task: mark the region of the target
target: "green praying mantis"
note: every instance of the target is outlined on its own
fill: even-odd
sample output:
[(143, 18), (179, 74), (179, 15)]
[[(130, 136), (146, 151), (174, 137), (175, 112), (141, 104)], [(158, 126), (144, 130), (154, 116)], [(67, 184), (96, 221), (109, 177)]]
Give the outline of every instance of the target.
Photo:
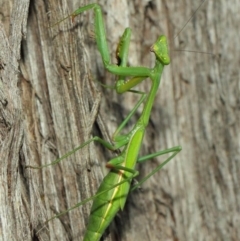
[[(131, 67), (127, 66), (127, 62), (131, 32), (130, 28), (126, 28), (120, 39), (117, 50), (118, 65), (111, 64), (109, 51), (108, 49), (101, 7), (97, 4), (90, 4), (78, 9), (70, 15), (73, 18), (85, 11), (92, 9), (95, 15), (95, 19), (94, 23), (97, 46), (102, 58), (103, 63), (106, 70), (113, 74), (118, 76), (115, 86), (116, 93), (132, 92), (140, 94), (141, 98), (126, 118), (120, 125), (115, 132), (112, 139), (113, 144), (110, 143), (97, 136), (96, 136), (49, 164), (38, 167), (27, 166), (34, 168), (41, 168), (56, 164), (78, 150), (94, 141), (98, 142), (108, 149), (113, 151), (120, 150), (117, 156), (111, 159), (106, 165), (110, 170), (103, 180), (96, 194), (48, 220), (49, 221), (64, 214), (69, 211), (86, 203), (93, 200), (90, 216), (83, 241), (98, 241), (114, 218), (119, 210), (123, 210), (129, 192), (135, 189), (158, 171), (181, 151), (181, 147), (178, 146), (141, 157), (139, 157), (139, 153), (146, 128), (148, 125), (153, 103), (159, 87), (162, 73), (165, 65), (170, 64), (170, 58), (168, 52), (167, 40), (165, 36), (160, 36), (150, 49), (155, 55), (156, 59), (154, 68), (140, 67)], [(131, 187), (131, 182), (139, 173), (135, 168), (136, 164), (146, 161), (158, 156), (162, 155), (170, 153), (170, 156), (156, 168), (136, 184)], [(143, 105), (143, 110), (138, 120), (129, 133), (125, 134), (120, 133), (142, 103)], [(145, 93), (131, 89), (147, 78), (151, 80), (151, 88), (149, 93)]]

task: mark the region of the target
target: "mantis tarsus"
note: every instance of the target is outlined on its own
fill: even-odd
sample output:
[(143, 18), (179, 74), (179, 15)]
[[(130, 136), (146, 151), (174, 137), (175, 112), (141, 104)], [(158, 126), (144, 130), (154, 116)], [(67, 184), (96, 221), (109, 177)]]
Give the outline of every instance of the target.
[[(64, 159), (68, 156), (87, 145), (92, 141), (96, 141), (100, 143), (110, 150), (114, 151), (120, 149), (120, 153), (108, 162), (107, 166), (110, 170), (103, 180), (97, 192), (97, 194), (79, 203), (73, 207), (58, 215), (53, 217), (49, 221), (77, 207), (82, 205), (91, 200), (94, 200), (86, 232), (83, 240), (98, 241), (115, 216), (118, 211), (123, 209), (128, 195), (129, 191), (133, 190), (147, 180), (151, 176), (158, 171), (176, 155), (182, 148), (178, 146), (141, 157), (138, 156), (146, 128), (148, 124), (153, 104), (159, 85), (164, 66), (170, 64), (166, 37), (162, 35), (157, 40), (152, 46), (151, 50), (156, 56), (155, 66), (153, 68), (141, 67), (127, 67), (128, 48), (130, 40), (131, 31), (128, 27), (123, 34), (120, 40), (117, 51), (118, 65), (111, 64), (104, 26), (101, 8), (98, 4), (90, 4), (80, 8), (70, 15), (73, 18), (85, 11), (93, 9), (95, 14), (95, 21), (94, 23), (97, 46), (102, 58), (103, 63), (106, 69), (113, 74), (117, 75), (118, 79), (115, 86), (117, 93), (123, 93), (129, 91), (140, 94), (141, 98), (133, 109), (117, 129), (114, 134), (112, 140), (114, 145), (96, 136), (91, 139), (60, 158), (49, 164), (40, 167), (40, 168), (52, 165), (57, 163)], [(144, 162), (150, 159), (168, 153), (172, 153), (169, 157), (155, 169), (144, 178), (131, 188), (131, 180), (139, 174), (135, 167), (136, 163)], [(142, 103), (144, 105), (143, 110), (137, 122), (129, 133), (121, 135), (119, 134), (125, 126), (131, 117)], [(131, 89), (147, 78), (151, 79), (152, 85), (149, 93), (142, 93)], [(125, 80), (126, 77), (131, 79)]]

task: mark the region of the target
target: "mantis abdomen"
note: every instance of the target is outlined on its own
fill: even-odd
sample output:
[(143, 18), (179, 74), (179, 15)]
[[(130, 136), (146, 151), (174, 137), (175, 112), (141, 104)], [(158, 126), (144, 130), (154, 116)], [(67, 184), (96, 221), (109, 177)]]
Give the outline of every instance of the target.
[[(124, 184), (129, 190), (130, 185), (128, 181), (123, 184), (118, 186), (117, 187), (106, 192), (97, 197), (94, 201), (91, 210), (90, 218), (89, 219), (87, 229), (84, 237), (84, 241), (99, 240), (102, 236), (104, 232), (111, 222), (115, 216), (117, 212), (121, 209), (121, 203), (125, 203), (128, 193), (129, 192), (121, 192)], [(109, 188), (114, 184), (118, 183), (124, 180), (125, 176), (121, 171), (117, 170), (111, 170), (108, 174), (103, 180), (99, 188), (97, 193), (100, 193)]]

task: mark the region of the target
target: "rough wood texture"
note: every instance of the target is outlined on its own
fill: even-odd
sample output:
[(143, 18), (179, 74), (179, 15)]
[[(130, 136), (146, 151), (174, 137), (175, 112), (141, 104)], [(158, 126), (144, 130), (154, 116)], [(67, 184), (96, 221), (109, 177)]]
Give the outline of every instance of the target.
[[(240, 191), (240, 141), (239, 126), (240, 99), (239, 73), (240, 59), (239, 31), (239, 1), (206, 1), (178, 37), (174, 38), (201, 1), (177, 1), (114, 1), (98, 1), (103, 7), (109, 44), (113, 59), (118, 40), (125, 27), (130, 26), (133, 32), (129, 61), (129, 65), (140, 65), (153, 66), (154, 56), (149, 53), (149, 48), (160, 34), (165, 34), (170, 41), (169, 45), (172, 61), (165, 69), (158, 95), (156, 99), (141, 154), (146, 154), (177, 145), (182, 145), (183, 151), (163, 169), (144, 184), (141, 190), (130, 194), (125, 210), (115, 220), (108, 231), (104, 240), (113, 241), (147, 240), (151, 241), (166, 240), (182, 241), (197, 240), (211, 241), (220, 240), (226, 241), (240, 240)], [(113, 155), (103, 148), (93, 144), (79, 151), (58, 165), (39, 170), (25, 169), (25, 165), (40, 165), (48, 163), (87, 140), (94, 134), (102, 135), (107, 139), (135, 104), (138, 96), (129, 93), (119, 96), (112, 90), (102, 88), (95, 80), (110, 85), (114, 85), (114, 77), (104, 71), (92, 33), (93, 13), (89, 12), (75, 19), (73, 24), (68, 20), (52, 28), (47, 27), (89, 1), (40, 1), (13, 1), (3, 0), (0, 4), (1, 12), (0, 35), (0, 116), (1, 151), (0, 174), (0, 240), (8, 241), (31, 240), (82, 240), (91, 204), (84, 205), (53, 221), (44, 226), (44, 221), (59, 212), (94, 194), (103, 177), (101, 165)], [(144, 176), (164, 159), (158, 158), (139, 166), (140, 178)], [(214, 55), (173, 51), (177, 49), (183, 49), (210, 52)], [(151, 83), (146, 80), (138, 89), (148, 91)], [(131, 125), (138, 118), (138, 114), (131, 119)]]

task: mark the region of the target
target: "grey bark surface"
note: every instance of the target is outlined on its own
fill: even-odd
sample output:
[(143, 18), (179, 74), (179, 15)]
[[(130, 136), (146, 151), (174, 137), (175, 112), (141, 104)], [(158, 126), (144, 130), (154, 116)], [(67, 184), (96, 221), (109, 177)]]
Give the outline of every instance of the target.
[[(175, 37), (202, 1), (123, 1), (98, 1), (103, 10), (112, 62), (116, 63), (115, 52), (119, 38), (126, 27), (130, 26), (133, 30), (129, 56), (129, 66), (154, 66), (154, 56), (148, 50), (160, 34), (164, 34), (168, 37), (172, 63), (164, 69), (161, 85), (154, 103), (150, 121), (140, 155), (145, 155), (181, 144), (183, 150), (158, 173), (153, 176), (138, 190), (130, 194), (124, 211), (118, 214), (108, 230), (103, 240), (112, 241), (150, 240), (148, 241), (168, 240), (231, 241), (240, 240), (240, 131), (240, 76), (239, 72), (240, 58), (239, 1), (207, 0), (201, 7), (179, 35)], [(105, 71), (94, 40), (93, 27), (93, 12), (89, 11), (76, 18), (73, 23), (68, 19), (52, 28), (48, 27), (81, 6), (86, 5), (90, 1), (34, 1), (20, 0), (11, 1), (1, 0), (0, 5), (1, 10), (0, 27), (0, 131), (1, 136), (0, 157), (0, 240), (42, 240), (82, 240), (90, 211), (91, 203), (81, 206), (64, 215), (45, 224), (47, 219), (89, 197), (95, 193), (104, 175), (101, 167), (114, 155), (99, 145), (93, 143), (75, 153), (57, 165), (38, 170), (25, 168), (26, 165), (38, 166), (49, 163), (95, 135), (99, 135), (109, 140), (116, 128), (134, 106), (139, 96), (129, 93), (118, 95), (114, 90), (103, 88), (98, 82), (114, 86), (115, 77)], [(137, 166), (140, 173), (138, 181), (165, 159), (161, 157)], [(152, 83), (146, 79), (137, 89), (148, 92)], [(178, 51), (183, 49), (212, 53), (212, 55)], [(131, 118), (128, 130), (135, 123), (141, 111)]]

